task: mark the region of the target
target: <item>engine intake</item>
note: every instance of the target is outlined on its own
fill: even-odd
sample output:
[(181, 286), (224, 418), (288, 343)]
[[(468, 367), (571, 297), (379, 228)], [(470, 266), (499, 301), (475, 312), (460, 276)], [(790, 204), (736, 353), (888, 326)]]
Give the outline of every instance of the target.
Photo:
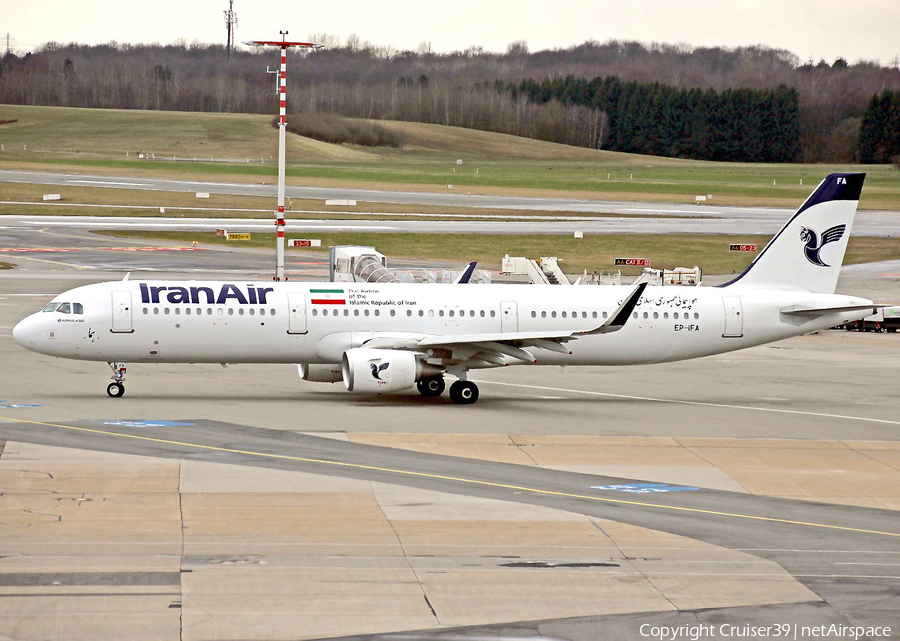
[(360, 348), (355, 348), (343, 352), (341, 368), (343, 381), (348, 391), (366, 393), (381, 393), (397, 391), (413, 387), (420, 378), (439, 375), (443, 373), (440, 368), (421, 362), (413, 352)]

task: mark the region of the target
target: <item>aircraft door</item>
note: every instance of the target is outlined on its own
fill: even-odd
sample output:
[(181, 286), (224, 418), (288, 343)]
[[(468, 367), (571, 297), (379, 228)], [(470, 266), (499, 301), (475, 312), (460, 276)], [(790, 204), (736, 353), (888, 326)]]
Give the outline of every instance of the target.
[(111, 332), (129, 333), (133, 332), (132, 299), (131, 291), (111, 291), (112, 315), (112, 319)]
[(517, 303), (513, 301), (503, 301), (501, 304), (501, 333), (513, 333), (518, 332), (518, 324)]
[(289, 313), (289, 323), (288, 334), (307, 334), (307, 328), (306, 297), (306, 292), (292, 292), (288, 293)]
[(725, 323), (723, 337), (743, 337), (743, 325), (742, 306), (740, 297), (736, 296), (724, 296), (723, 300), (725, 316)]

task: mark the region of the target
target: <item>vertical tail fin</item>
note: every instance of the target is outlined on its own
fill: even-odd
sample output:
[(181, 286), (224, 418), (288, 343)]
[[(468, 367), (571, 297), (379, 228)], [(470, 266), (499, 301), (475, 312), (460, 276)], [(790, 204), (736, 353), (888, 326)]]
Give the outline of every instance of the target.
[(798, 289), (819, 293), (834, 293), (865, 176), (861, 173), (835, 173), (826, 177), (781, 230), (766, 246), (741, 275), (722, 287), (737, 284), (741, 286)]

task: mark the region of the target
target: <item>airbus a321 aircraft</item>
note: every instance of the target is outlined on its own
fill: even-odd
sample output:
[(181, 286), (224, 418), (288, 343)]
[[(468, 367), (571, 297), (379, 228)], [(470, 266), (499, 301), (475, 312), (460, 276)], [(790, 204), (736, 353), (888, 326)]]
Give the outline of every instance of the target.
[(630, 365), (676, 361), (732, 351), (809, 333), (870, 315), (879, 307), (869, 300), (834, 293), (865, 174), (829, 174), (743, 273), (726, 285), (711, 287), (461, 285), (127, 280), (88, 285), (69, 290), (15, 326), (13, 339), (25, 348), (55, 357), (108, 362), (114, 373), (106, 391), (112, 398), (124, 395), (125, 363), (297, 363), (303, 380), (318, 382), (343, 382), (349, 392), (389, 393), (416, 387), (423, 396), (438, 396), (445, 390), (444, 375), (455, 377), (448, 394), (455, 404), (475, 403), (479, 388), (466, 378), (468, 371), (512, 365)]

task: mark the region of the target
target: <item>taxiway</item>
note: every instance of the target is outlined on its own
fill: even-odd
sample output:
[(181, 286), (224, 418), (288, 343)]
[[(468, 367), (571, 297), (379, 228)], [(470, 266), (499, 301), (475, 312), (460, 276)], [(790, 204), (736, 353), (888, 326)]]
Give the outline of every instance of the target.
[[(72, 285), (120, 278), (131, 268), (153, 269), (164, 275), (229, 269), (249, 274), (270, 272), (270, 254), (251, 250), (229, 253), (113, 250), (134, 245), (122, 240), (17, 233), (6, 245), (57, 243), (51, 255), (15, 254), (19, 269), (0, 272), (0, 486), (0, 634), (14, 638), (279, 639), (382, 635), (386, 638), (641, 638), (640, 625), (858, 625), (900, 628), (896, 598), (900, 585), (900, 400), (899, 336), (832, 331), (699, 361), (632, 368), (515, 368), (479, 373), (482, 399), (466, 408), (409, 393), (374, 397), (351, 396), (339, 385), (304, 384), (290, 366), (147, 365), (129, 367), (127, 396), (110, 400), (104, 392), (108, 372), (103, 364), (59, 360), (25, 351), (11, 341), (12, 324)], [(883, 264), (846, 269), (838, 288), (887, 302), (900, 300), (900, 264)], [(321, 278), (319, 265), (295, 265), (293, 278)]]

